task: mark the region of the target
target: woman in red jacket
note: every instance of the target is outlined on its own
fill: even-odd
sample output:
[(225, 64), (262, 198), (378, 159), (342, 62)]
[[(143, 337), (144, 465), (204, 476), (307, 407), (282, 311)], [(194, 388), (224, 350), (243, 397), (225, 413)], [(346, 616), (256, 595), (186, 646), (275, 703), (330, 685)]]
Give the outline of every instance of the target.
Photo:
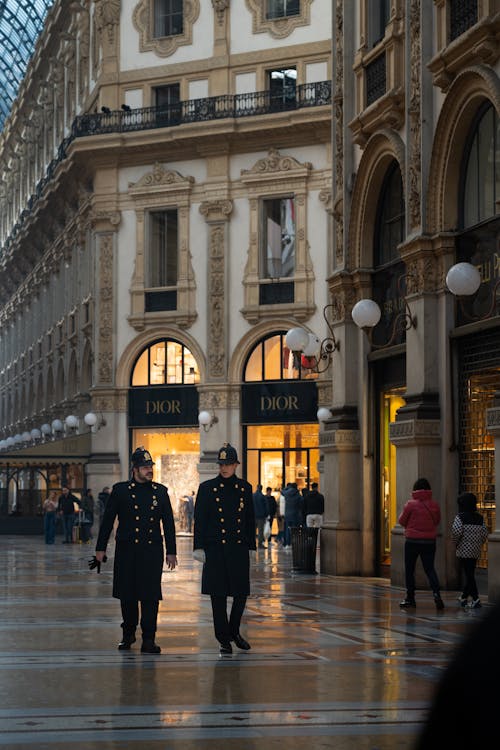
[(407, 501), (398, 520), (405, 529), (405, 574), (407, 594), (405, 599), (399, 603), (402, 608), (412, 608), (416, 607), (415, 598), (415, 568), (418, 557), (420, 557), (434, 597), (436, 608), (440, 610), (444, 609), (444, 604), (440, 594), (440, 587), (438, 577), (434, 565), (437, 531), (441, 516), (440, 509), (437, 503), (433, 500), (431, 488), (427, 479), (421, 478), (414, 483), (411, 499)]

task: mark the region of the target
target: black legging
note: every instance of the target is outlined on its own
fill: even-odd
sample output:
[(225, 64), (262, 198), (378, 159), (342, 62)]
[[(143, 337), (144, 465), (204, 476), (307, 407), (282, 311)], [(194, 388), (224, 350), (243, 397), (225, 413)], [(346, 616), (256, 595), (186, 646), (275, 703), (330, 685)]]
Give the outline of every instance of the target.
[(465, 575), (465, 581), (462, 595), (464, 599), (470, 596), (475, 600), (478, 599), (478, 591), (475, 576), (475, 571), (477, 560), (474, 558), (459, 558), (461, 566)]
[(437, 595), (440, 590), (440, 586), (437, 574), (434, 567), (434, 561), (436, 548), (436, 544), (434, 540), (422, 540), (406, 539), (404, 552), (406, 587), (408, 596), (413, 599), (415, 592), (415, 568), (418, 557), (420, 557), (432, 591)]

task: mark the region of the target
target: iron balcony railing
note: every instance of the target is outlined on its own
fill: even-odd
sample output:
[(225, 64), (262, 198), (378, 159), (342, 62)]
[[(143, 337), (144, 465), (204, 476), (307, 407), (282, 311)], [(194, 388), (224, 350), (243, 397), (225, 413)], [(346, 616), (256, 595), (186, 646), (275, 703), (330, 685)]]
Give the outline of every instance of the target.
[(222, 119), (247, 117), (331, 104), (331, 81), (324, 81), (299, 85), (292, 94), (287, 90), (282, 96), (267, 91), (203, 98), (183, 101), (167, 106), (139, 108), (128, 111), (118, 110), (107, 113), (90, 113), (77, 116), (72, 126), (72, 136), (76, 137), (121, 132), (127, 132), (176, 126), (184, 124)]
[(110, 133), (138, 131), (220, 119), (247, 117), (331, 104), (331, 80), (298, 85), (292, 93), (288, 88), (280, 95), (267, 91), (187, 100), (165, 107), (151, 107), (136, 109), (84, 114), (77, 116), (73, 122), (70, 135), (61, 142), (56, 155), (48, 165), (45, 175), (37, 182), (34, 193), (30, 197), (0, 251), (8, 249), (43, 193), (44, 189), (54, 176), (58, 164), (66, 158), (68, 147), (75, 138)]

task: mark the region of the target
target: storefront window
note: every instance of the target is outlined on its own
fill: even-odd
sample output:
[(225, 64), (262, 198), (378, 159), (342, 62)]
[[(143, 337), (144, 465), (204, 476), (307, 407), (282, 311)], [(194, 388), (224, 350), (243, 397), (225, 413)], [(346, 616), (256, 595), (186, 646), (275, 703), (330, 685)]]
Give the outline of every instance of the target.
[(180, 521), (180, 510), (183, 496), (196, 491), (200, 480), (197, 468), (199, 461), (200, 446), (199, 431), (190, 428), (155, 429), (145, 427), (132, 430), (132, 451), (141, 445), (149, 451), (155, 463), (154, 479), (168, 487), (169, 494), (176, 519)]
[(139, 355), (133, 368), (131, 382), (131, 386), (144, 386), (174, 384), (196, 384), (200, 381), (199, 369), (196, 361), (189, 349), (178, 342), (172, 340), (160, 339), (152, 344)]
[(275, 332), (264, 339), (251, 351), (244, 372), (244, 382), (251, 382), (272, 381), (298, 379), (314, 379), (318, 377), (318, 373), (310, 366), (312, 363), (299, 354), (293, 352), (286, 346), (285, 341), (286, 332)]
[(270, 486), (274, 492), (278, 492), (289, 482), (296, 482), (299, 490), (310, 487), (312, 482), (319, 482), (318, 465), (319, 460), (318, 437), (318, 428), (317, 424), (256, 425), (247, 427), (247, 477), (253, 486), (259, 483), (265, 487)]

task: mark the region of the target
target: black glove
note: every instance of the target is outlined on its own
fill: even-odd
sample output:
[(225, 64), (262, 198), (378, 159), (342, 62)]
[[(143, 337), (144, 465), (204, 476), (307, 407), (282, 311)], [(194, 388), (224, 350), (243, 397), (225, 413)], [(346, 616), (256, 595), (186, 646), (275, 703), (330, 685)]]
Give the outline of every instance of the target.
[[(92, 570), (96, 568), (97, 568), (97, 573), (100, 573), (101, 567), (101, 562), (97, 560), (96, 556), (94, 555), (88, 562), (89, 569)], [(107, 557), (108, 556), (104, 555), (103, 559), (103, 563), (107, 561)]]

